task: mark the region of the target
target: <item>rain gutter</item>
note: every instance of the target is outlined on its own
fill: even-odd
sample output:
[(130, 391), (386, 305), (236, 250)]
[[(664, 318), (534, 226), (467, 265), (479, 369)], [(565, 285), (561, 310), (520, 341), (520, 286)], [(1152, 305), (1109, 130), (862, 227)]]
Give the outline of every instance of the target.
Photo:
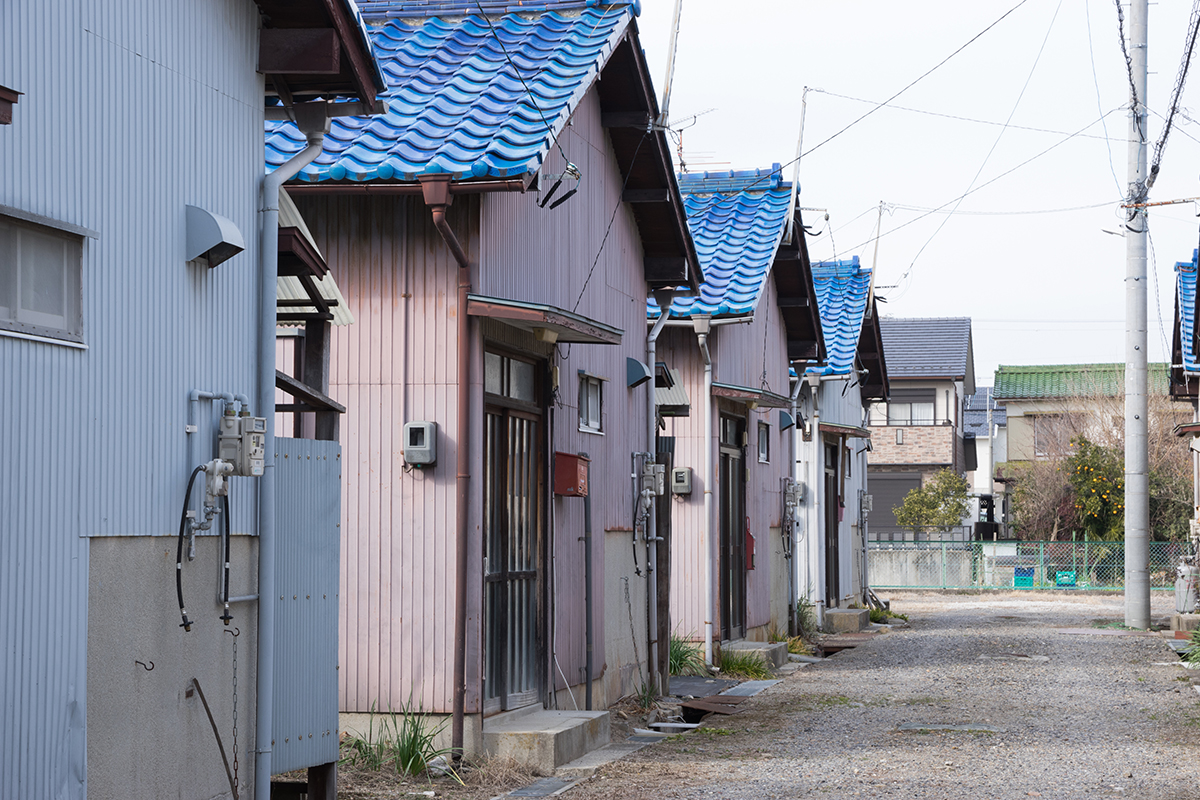
[(274, 397), (276, 370), (276, 348), (279, 196), (281, 186), (320, 155), (329, 124), (324, 103), (296, 105), (297, 121), (308, 140), (305, 148), (263, 179), (259, 283), (258, 374), (256, 384), (258, 411), (265, 420), (264, 472), (259, 484), (258, 623), (257, 644), (255, 798), (269, 798), (272, 772), (272, 757), (275, 614), (275, 580), (276, 486)]
[(456, 492), (456, 536), (455, 643), (453, 673), (453, 705), (451, 749), (456, 760), (464, 753), (466, 633), (469, 530), (467, 518), (470, 483), (470, 361), (471, 349), (469, 319), (467, 312), (468, 296), (471, 291), (470, 263), (466, 253), (446, 219), (446, 212), (453, 199), (451, 175), (436, 175), (420, 178), (425, 203), (429, 207), (434, 225), (458, 263), (457, 326), (457, 391)]
[(705, 316), (692, 317), (700, 351), (705, 363), (703, 396), (704, 454), (703, 476), (704, 482), (704, 505), (703, 536), (705, 604), (704, 611), (704, 658), (707, 666), (713, 667), (713, 635), (712, 534), (712, 509), (714, 478), (712, 427), (712, 384), (713, 366), (708, 341), (711, 319)]

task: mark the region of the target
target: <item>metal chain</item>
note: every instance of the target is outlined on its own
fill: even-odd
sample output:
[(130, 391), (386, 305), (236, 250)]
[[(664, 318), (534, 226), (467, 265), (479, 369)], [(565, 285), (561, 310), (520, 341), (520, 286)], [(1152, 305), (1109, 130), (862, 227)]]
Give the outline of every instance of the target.
[(238, 772), (239, 766), (237, 733), (238, 735), (238, 720), (237, 703), (238, 699), (237, 686), (237, 639), (239, 633), (229, 632), (234, 636), (233, 643), (233, 723), (232, 734), (233, 766), (234, 784), (236, 788), (239, 785), (238, 780)]

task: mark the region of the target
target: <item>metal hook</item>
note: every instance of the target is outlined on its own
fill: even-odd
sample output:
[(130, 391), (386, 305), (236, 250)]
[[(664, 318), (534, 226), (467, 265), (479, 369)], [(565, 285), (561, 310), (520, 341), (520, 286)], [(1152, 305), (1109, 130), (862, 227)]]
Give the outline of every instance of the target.
[(154, 662), (149, 660), (149, 666), (145, 663), (139, 660), (135, 660), (135, 664), (141, 665), (147, 671), (152, 671), (154, 668)]
[(228, 633), (232, 635), (236, 638), (240, 635), (240, 628), (235, 626), (232, 630), (226, 628), (224, 632)]

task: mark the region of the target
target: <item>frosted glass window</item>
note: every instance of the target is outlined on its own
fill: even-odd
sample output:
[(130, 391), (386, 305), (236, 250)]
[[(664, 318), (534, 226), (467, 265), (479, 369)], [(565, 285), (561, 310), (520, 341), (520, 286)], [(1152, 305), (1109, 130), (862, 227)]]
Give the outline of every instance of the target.
[(489, 393), (499, 395), (503, 394), (502, 376), (503, 364), (503, 360), (500, 355), (493, 353), (485, 353), (485, 391)]
[(73, 235), (0, 217), (0, 328), (73, 341), (82, 341), (81, 298), (82, 238)]
[(581, 430), (595, 432), (602, 432), (602, 417), (603, 381), (597, 377), (581, 374), (579, 388), (579, 426)]
[(536, 399), (536, 382), (534, 365), (524, 361), (510, 360), (510, 383), (508, 396), (514, 399), (533, 403)]

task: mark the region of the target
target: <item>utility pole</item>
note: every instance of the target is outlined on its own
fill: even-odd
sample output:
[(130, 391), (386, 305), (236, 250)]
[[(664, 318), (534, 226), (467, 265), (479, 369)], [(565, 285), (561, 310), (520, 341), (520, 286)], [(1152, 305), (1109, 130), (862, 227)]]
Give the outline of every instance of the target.
[(1125, 436), (1125, 624), (1131, 628), (1148, 629), (1150, 621), (1150, 598), (1148, 566), (1149, 520), (1147, 409), (1147, 209), (1142, 204), (1146, 202), (1147, 154), (1146, 138), (1147, 28), (1148, 0), (1130, 0), (1130, 24), (1128, 53), (1130, 61), (1131, 98), (1128, 160), (1129, 201), (1125, 237), (1127, 248), (1126, 299)]

